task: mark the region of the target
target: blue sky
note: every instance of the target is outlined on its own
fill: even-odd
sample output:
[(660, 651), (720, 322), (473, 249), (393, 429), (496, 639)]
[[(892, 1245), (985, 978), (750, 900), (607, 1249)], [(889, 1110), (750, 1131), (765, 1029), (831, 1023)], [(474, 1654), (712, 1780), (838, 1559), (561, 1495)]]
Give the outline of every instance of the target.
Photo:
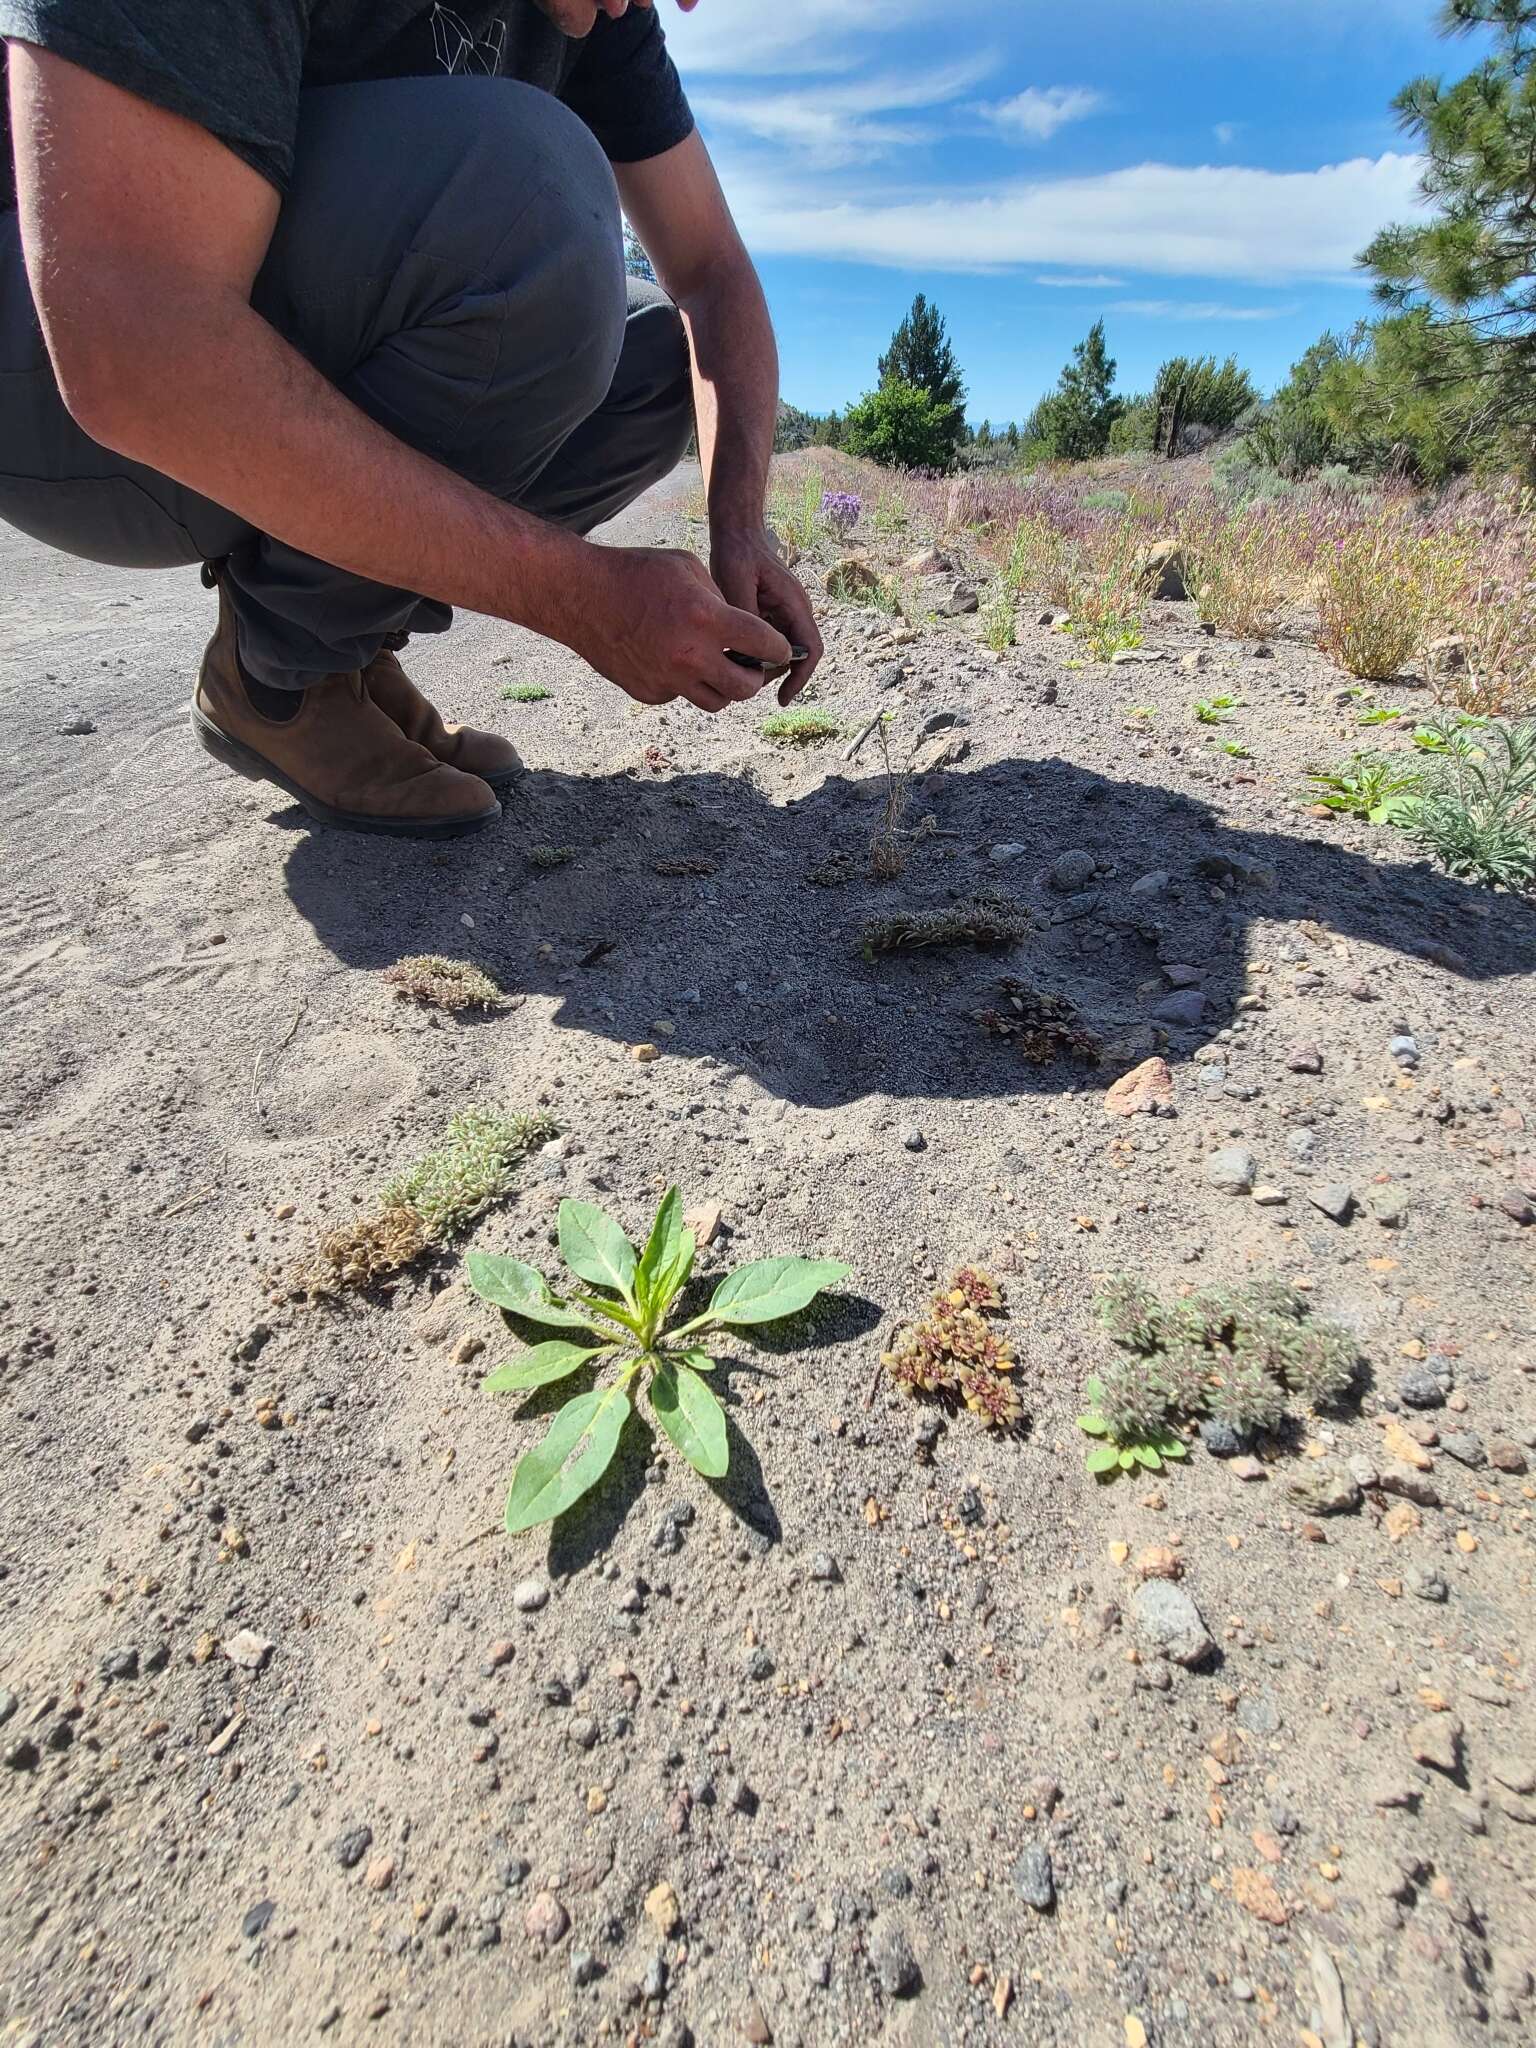
[(917, 289), (935, 299), (948, 318), (976, 419), (1021, 417), (1055, 380), (1075, 341), (1102, 315), (1124, 389), (1142, 388), (1167, 354), (1235, 353), (1266, 389), (1325, 327), (1346, 327), (1372, 306), (1352, 260), (1377, 227), (1416, 210), (1416, 165), (1389, 102), (1411, 75), (1469, 69), (1478, 45), (1435, 35), (1433, 0), (798, 0), (702, 0), (691, 17), (665, 9), (669, 39), (738, 219), (761, 268), (781, 340), (784, 396), (815, 411), (846, 403), (874, 382), (876, 358)]

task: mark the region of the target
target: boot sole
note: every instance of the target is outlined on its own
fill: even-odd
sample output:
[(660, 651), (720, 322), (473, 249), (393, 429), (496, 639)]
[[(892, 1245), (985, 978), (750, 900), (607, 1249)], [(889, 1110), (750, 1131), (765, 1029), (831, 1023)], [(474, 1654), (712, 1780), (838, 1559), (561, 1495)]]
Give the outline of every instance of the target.
[(248, 780), (273, 783), (300, 804), (312, 819), (334, 828), (382, 836), (433, 839), (456, 838), (484, 828), (502, 814), (499, 801), (485, 812), (441, 820), (406, 820), (360, 814), (335, 809), (313, 795), (260, 754), (224, 733), (201, 712), (194, 700), (190, 707), (193, 734), (202, 749), (222, 765)]

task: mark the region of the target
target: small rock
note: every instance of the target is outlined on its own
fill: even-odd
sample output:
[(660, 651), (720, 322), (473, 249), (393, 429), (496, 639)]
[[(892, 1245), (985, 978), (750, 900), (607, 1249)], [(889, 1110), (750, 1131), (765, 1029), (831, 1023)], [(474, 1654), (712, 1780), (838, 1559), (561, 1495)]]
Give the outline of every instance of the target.
[(1024, 1849), (1013, 1865), (1010, 1873), (1015, 1892), (1034, 1910), (1041, 1913), (1051, 1911), (1056, 1895), (1053, 1864), (1049, 1851), (1043, 1844), (1032, 1844)]
[(1072, 849), (1059, 855), (1048, 870), (1047, 878), (1051, 887), (1063, 894), (1075, 894), (1087, 888), (1093, 880), (1097, 871), (1097, 861), (1091, 853), (1081, 849)]
[(1406, 1224), (1409, 1212), (1407, 1192), (1395, 1183), (1382, 1186), (1373, 1186), (1366, 1193), (1367, 1206), (1377, 1222), (1384, 1228), (1401, 1228)]
[(1407, 1730), (1405, 1739), (1409, 1753), (1416, 1762), (1453, 1776), (1459, 1768), (1462, 1732), (1462, 1723), (1450, 1714), (1433, 1714), (1414, 1724)]
[(1391, 1056), (1400, 1067), (1410, 1070), (1418, 1065), (1420, 1054), (1417, 1042), (1411, 1035), (1399, 1034), (1389, 1040), (1388, 1051)]
[(1527, 1470), (1527, 1458), (1520, 1446), (1506, 1438), (1493, 1438), (1488, 1443), (1488, 1461), (1496, 1470), (1512, 1475), (1521, 1475)]
[(396, 1858), (385, 1853), (371, 1860), (365, 1874), (363, 1882), (367, 1889), (377, 1892), (387, 1891), (393, 1883), (397, 1868)]
[(19, 1701), (15, 1693), (0, 1686), (0, 1727), (9, 1721), (19, 1708)]
[(1487, 1463), (1487, 1453), (1481, 1438), (1473, 1431), (1455, 1431), (1440, 1436), (1440, 1447), (1446, 1454), (1470, 1469), (1479, 1469)]
[(512, 1599), (514, 1607), (521, 1613), (532, 1613), (541, 1610), (548, 1602), (550, 1590), (546, 1580), (530, 1577), (519, 1582), (513, 1590)]
[(960, 579), (955, 584), (950, 594), (939, 608), (943, 616), (955, 617), (976, 613), (979, 608), (979, 595), (975, 584)]
[(1158, 1115), (1172, 1109), (1175, 1095), (1173, 1079), (1166, 1060), (1154, 1055), (1114, 1082), (1106, 1092), (1102, 1102), (1106, 1113), (1124, 1117), (1140, 1114)]
[(1434, 1409), (1444, 1406), (1445, 1392), (1437, 1378), (1423, 1367), (1403, 1373), (1398, 1382), (1398, 1397), (1406, 1406), (1418, 1409)]
[(255, 1673), (261, 1671), (275, 1646), (272, 1640), (259, 1635), (247, 1627), (223, 1642), (224, 1655), (240, 1669)]
[(1307, 1198), (1311, 1205), (1337, 1224), (1346, 1224), (1353, 1212), (1355, 1201), (1352, 1189), (1345, 1183), (1330, 1183), (1309, 1191)]
[(1215, 1647), (1193, 1598), (1179, 1586), (1163, 1580), (1150, 1580), (1138, 1587), (1131, 1600), (1133, 1621), (1145, 1644), (1186, 1668), (1196, 1668), (1208, 1661)]
[(824, 1551), (819, 1551), (812, 1554), (808, 1562), (808, 1570), (811, 1580), (823, 1583), (838, 1583), (842, 1577), (838, 1564), (831, 1554)]
[(1257, 1457), (1248, 1456), (1235, 1459), (1229, 1467), (1235, 1477), (1246, 1482), (1264, 1481), (1268, 1477), (1267, 1469)]
[(882, 1990), (890, 1997), (905, 1998), (914, 1995), (921, 1986), (921, 1972), (907, 1935), (900, 1928), (890, 1927), (877, 1931), (870, 1945), (870, 1960)]
[(355, 1824), (343, 1830), (332, 1842), (332, 1853), (337, 1863), (344, 1869), (353, 1868), (363, 1857), (373, 1840), (372, 1828), (365, 1824)]
[(1536, 1765), (1527, 1759), (1507, 1756), (1491, 1758), (1488, 1768), (1495, 1781), (1515, 1794), (1526, 1796), (1536, 1793)]
[(133, 1679), (139, 1673), (139, 1654), (136, 1648), (129, 1646), (107, 1651), (101, 1659), (98, 1668), (100, 1677), (105, 1681)]
[(1255, 1204), (1262, 1207), (1287, 1207), (1290, 1197), (1284, 1189), (1266, 1184), (1254, 1187), (1252, 1198)]
[(60, 734), (66, 736), (89, 736), (97, 731), (97, 725), (82, 712), (77, 711), (56, 728)]
[(1286, 1057), (1286, 1065), (1289, 1071), (1301, 1074), (1320, 1075), (1324, 1069), (1323, 1054), (1315, 1043), (1302, 1043), (1292, 1047)]
[(1138, 565), (1138, 578), (1146, 583), (1153, 599), (1171, 602), (1186, 602), (1190, 594), (1188, 588), (1189, 565), (1186, 550), (1178, 538), (1166, 537), (1151, 544)]
[(675, 1889), (667, 1880), (661, 1880), (647, 1893), (643, 1909), (659, 1936), (665, 1939), (676, 1933), (682, 1924), (681, 1906)]
[(1208, 999), (1202, 990), (1190, 989), (1175, 992), (1158, 1002), (1150, 1012), (1154, 1021), (1178, 1028), (1195, 1028), (1203, 1021)]
[(533, 1899), (525, 1912), (524, 1925), (527, 1937), (545, 1949), (556, 1947), (569, 1930), (569, 1916), (561, 1902), (549, 1891), (541, 1891)]
[(1206, 1417), (1199, 1425), (1200, 1438), (1208, 1452), (1215, 1457), (1228, 1459), (1240, 1457), (1248, 1448), (1249, 1440), (1246, 1434), (1236, 1429), (1230, 1422), (1218, 1417)]
[(926, 1140), (923, 1132), (918, 1126), (904, 1126), (899, 1133), (899, 1139), (903, 1148), (912, 1152), (920, 1152), (926, 1149)]
[(246, 1938), (254, 1939), (262, 1933), (270, 1922), (276, 1910), (275, 1901), (264, 1899), (250, 1907), (242, 1918), (242, 1933)]
[(1286, 1490), (1289, 1496), (1309, 1512), (1324, 1515), (1351, 1513), (1360, 1506), (1363, 1498), (1360, 1485), (1346, 1467), (1329, 1460), (1322, 1460), (1288, 1482)]
[(769, 2023), (759, 2004), (754, 2000), (748, 2006), (742, 2022), (743, 2038), (755, 2048), (768, 2048), (774, 2037)]
[(1230, 1196), (1248, 1194), (1254, 1187), (1259, 1168), (1253, 1154), (1245, 1147), (1234, 1145), (1222, 1148), (1205, 1159), (1203, 1171), (1207, 1183)]
[(951, 573), (954, 565), (949, 555), (936, 547), (930, 546), (912, 557), (902, 565), (904, 573), (915, 576), (924, 577)]
[(1149, 872), (1130, 885), (1129, 893), (1134, 896), (1143, 897), (1154, 897), (1163, 894), (1169, 887), (1171, 880), (1170, 872), (1161, 868)]
[(603, 1964), (591, 1950), (576, 1949), (571, 1952), (569, 1960), (569, 1972), (572, 1983), (579, 1988), (583, 1988), (595, 1982), (603, 1973)]
[(1404, 1572), (1404, 1585), (1411, 1596), (1432, 1604), (1443, 1604), (1449, 1599), (1449, 1589), (1447, 1583), (1437, 1572), (1422, 1566), (1411, 1566)]

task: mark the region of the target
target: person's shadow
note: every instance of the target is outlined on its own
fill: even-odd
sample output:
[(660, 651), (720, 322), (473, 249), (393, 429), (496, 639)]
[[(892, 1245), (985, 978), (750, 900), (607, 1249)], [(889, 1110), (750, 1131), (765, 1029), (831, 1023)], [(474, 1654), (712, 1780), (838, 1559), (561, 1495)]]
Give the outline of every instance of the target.
[[(502, 826), (447, 845), (302, 831), (286, 859), (290, 899), (339, 961), (379, 970), (412, 952), (472, 958), (510, 991), (556, 998), (556, 1023), (629, 1044), (656, 1039), (672, 1058), (714, 1058), (793, 1103), (828, 1108), (866, 1096), (990, 1098), (1106, 1082), (1155, 1048), (1185, 1058), (1237, 1015), (1240, 997), (1299, 986), (1326, 1000), (1370, 967), (1334, 959), (1330, 934), (1432, 961), (1471, 984), (1529, 972), (1536, 966), (1536, 907), (1392, 857), (1379, 862), (1304, 831), (1229, 828), (1201, 800), (1050, 760), (1009, 759), (972, 773), (952, 770), (917, 786), (908, 821), (932, 820), (910, 844), (907, 871), (893, 883), (871, 881), (867, 859), (884, 780), (831, 778), (801, 800), (773, 804), (747, 776), (685, 771), (660, 779), (532, 771), (511, 797)], [(943, 907), (987, 891), (1028, 912), (1032, 926), (1012, 948), (866, 955), (860, 937), (867, 920)], [(1089, 1073), (1071, 1057), (1037, 1067), (975, 1019), (1003, 1007), (1002, 976), (1069, 999), (1107, 1046), (1104, 1064)], [(1046, 873), (1065, 849), (1086, 849), (1102, 866), (1088, 890), (1064, 895)], [(1197, 969), (1204, 1008), (1197, 1022), (1156, 1016), (1189, 973)], [(1247, 980), (1248, 926), (1301, 924), (1302, 933), (1266, 933), (1270, 975)], [(570, 850), (563, 866), (535, 865), (532, 848)], [(1397, 854), (1403, 842), (1380, 829), (1382, 853)]]

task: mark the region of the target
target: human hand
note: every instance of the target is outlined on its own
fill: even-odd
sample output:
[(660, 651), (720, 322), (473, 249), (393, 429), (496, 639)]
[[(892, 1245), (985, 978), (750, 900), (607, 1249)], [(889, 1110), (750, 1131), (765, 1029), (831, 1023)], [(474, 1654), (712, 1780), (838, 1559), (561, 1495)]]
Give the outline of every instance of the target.
[[(786, 640), (808, 651), (804, 659), (797, 661), (779, 687), (779, 701), (786, 706), (805, 689), (825, 652), (808, 596), (798, 578), (782, 563), (771, 535), (761, 528), (736, 534), (717, 535), (711, 549), (711, 572), (724, 597), (741, 611), (752, 613), (779, 630)], [(741, 652), (753, 651), (741, 645)]]
[[(579, 585), (572, 587), (565, 622), (553, 625), (554, 634), (638, 702), (659, 706), (681, 697), (710, 714), (751, 699), (763, 688), (768, 672), (790, 667), (792, 651), (785, 636), (755, 610), (730, 605), (696, 556), (674, 549), (598, 547), (588, 546)], [(749, 657), (762, 668), (742, 666), (728, 658), (728, 648)]]

